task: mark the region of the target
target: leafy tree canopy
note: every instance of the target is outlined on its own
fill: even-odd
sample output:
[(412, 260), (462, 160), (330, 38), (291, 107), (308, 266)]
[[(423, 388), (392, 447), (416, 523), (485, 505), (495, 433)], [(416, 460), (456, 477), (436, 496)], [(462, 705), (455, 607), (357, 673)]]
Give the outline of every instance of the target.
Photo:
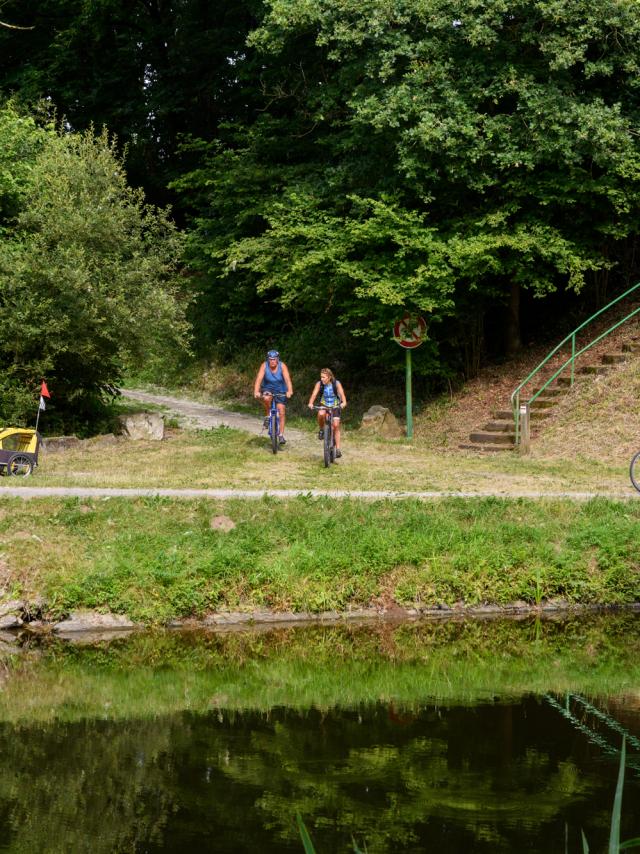
[(308, 317), (329, 316), (373, 337), (388, 337), (389, 321), (404, 306), (418, 309), (430, 318), (432, 335), (441, 348), (453, 343), (464, 320), (504, 301), (514, 286), (542, 297), (558, 289), (581, 290), (601, 272), (620, 267), (626, 242), (636, 237), (639, 218), (640, 161), (638, 141), (640, 7), (629, 0), (515, 0), (477, 0), (464, 4), (448, 0), (268, 0), (263, 24), (250, 35), (249, 44), (264, 59), (259, 77), (264, 106), (251, 123), (230, 125), (223, 140), (202, 149), (201, 167), (175, 183), (196, 213), (191, 241), (192, 263), (211, 279), (210, 293), (225, 312), (241, 311), (237, 302), (257, 291)]
[(126, 366), (148, 358), (163, 360), (185, 345), (188, 333), (175, 269), (182, 244), (167, 212), (146, 205), (141, 192), (128, 187), (121, 162), (106, 132), (75, 134), (40, 124), (8, 104), (0, 108), (0, 307), (3, 319), (0, 329), (0, 418), (24, 423), (34, 416), (40, 377), (46, 377), (58, 412), (81, 427), (121, 379)]

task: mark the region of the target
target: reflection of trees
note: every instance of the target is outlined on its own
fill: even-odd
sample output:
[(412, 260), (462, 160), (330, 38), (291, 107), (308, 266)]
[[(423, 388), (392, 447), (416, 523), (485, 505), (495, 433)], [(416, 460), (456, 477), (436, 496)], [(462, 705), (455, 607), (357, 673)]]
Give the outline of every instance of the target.
[(281, 839), (292, 839), (291, 816), (297, 811), (309, 817), (321, 850), (336, 850), (352, 833), (366, 840), (370, 852), (396, 850), (411, 843), (435, 841), (432, 825), (448, 824), (471, 844), (490, 843), (499, 847), (510, 837), (509, 851), (517, 837), (531, 845), (531, 834), (555, 821), (589, 786), (570, 759), (555, 760), (535, 745), (521, 745), (512, 763), (503, 762), (500, 742), (490, 735), (511, 710), (507, 707), (495, 707), (481, 711), (441, 710), (424, 711), (399, 736), (383, 707), (378, 707), (366, 721), (351, 713), (308, 716), (306, 720), (286, 718), (253, 733), (252, 753), (227, 757), (222, 770), (235, 782), (262, 790), (256, 806), (265, 814), (265, 824), (276, 829)]
[(3, 841), (9, 842), (11, 851), (38, 851), (50, 853), (89, 852), (93, 854), (135, 851), (140, 841), (159, 839), (171, 808), (170, 790), (165, 787), (159, 760), (170, 748), (174, 735), (174, 725), (167, 721), (129, 722), (125, 726), (97, 721), (90, 721), (77, 724), (19, 730), (4, 726), (0, 732), (0, 797)]
[[(276, 852), (301, 850), (293, 816), (301, 812), (322, 852), (346, 849), (352, 833), (372, 851), (456, 851), (551, 850), (548, 840), (563, 840), (565, 819), (596, 843), (610, 817), (610, 780), (585, 775), (581, 761), (593, 747), (550, 706), (530, 699), (512, 704), (492, 698), (501, 687), (506, 698), (530, 682), (597, 686), (607, 692), (640, 674), (637, 634), (627, 620), (543, 626), (538, 636), (528, 624), (468, 624), (380, 626), (375, 629), (322, 628), (254, 634), (137, 636), (126, 642), (80, 650), (57, 644), (14, 657), (7, 667), (0, 702), (0, 831), (10, 851), (79, 852), (150, 852), (187, 849)], [(577, 812), (586, 801), (596, 805), (587, 817)], [(628, 826), (626, 836), (638, 835), (640, 827)]]
[[(587, 799), (599, 805), (602, 828), (608, 823), (609, 794), (606, 781), (585, 775), (576, 762), (574, 745), (558, 736), (565, 723), (548, 705), (529, 700), (517, 705), (487, 704), (475, 707), (424, 707), (400, 718), (387, 704), (332, 711), (275, 709), (267, 713), (214, 711), (205, 715), (185, 714), (163, 718), (115, 722), (99, 720), (25, 727), (3, 726), (0, 730), (0, 831), (9, 851), (78, 852), (145, 852), (193, 850), (282, 852), (301, 850), (293, 816), (300, 810), (322, 852), (346, 850), (352, 833), (372, 851), (483, 851), (552, 850), (548, 840), (563, 840), (563, 821)], [(593, 840), (599, 825), (576, 815), (571, 827), (585, 826)]]

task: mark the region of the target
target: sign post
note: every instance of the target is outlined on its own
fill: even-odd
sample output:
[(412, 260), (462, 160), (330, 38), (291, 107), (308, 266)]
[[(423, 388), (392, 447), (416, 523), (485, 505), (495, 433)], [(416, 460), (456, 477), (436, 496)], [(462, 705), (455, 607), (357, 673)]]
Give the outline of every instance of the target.
[(426, 333), (426, 322), (422, 316), (405, 312), (402, 318), (394, 323), (393, 336), (397, 343), (406, 350), (406, 434), (409, 439), (413, 438), (412, 394), (412, 370), (411, 351), (422, 344)]

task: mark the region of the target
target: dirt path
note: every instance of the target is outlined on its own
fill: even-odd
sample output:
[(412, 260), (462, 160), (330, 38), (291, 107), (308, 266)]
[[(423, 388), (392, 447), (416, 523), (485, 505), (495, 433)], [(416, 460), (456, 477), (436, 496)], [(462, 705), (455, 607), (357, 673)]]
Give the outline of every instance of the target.
[[(256, 435), (263, 434), (262, 420), (257, 410), (255, 416), (227, 411), (219, 407), (167, 395), (160, 395), (132, 389), (121, 389), (122, 396), (128, 399), (138, 401), (144, 404), (154, 404), (162, 407), (177, 418), (181, 426), (193, 429), (209, 429), (222, 426), (226, 426)], [(285, 432), (287, 437), (306, 444), (311, 444), (309, 435), (303, 431), (287, 428)]]

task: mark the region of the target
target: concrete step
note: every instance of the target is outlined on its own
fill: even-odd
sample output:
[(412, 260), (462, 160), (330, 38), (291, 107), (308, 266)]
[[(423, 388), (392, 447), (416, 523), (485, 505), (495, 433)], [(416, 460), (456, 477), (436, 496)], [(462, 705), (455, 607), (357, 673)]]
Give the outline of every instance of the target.
[(471, 433), (469, 438), (472, 442), (480, 444), (498, 444), (513, 445), (515, 440), (515, 432), (491, 431), (483, 431), (479, 430)]
[(466, 443), (462, 443), (457, 446), (461, 449), (468, 449), (481, 452), (489, 452), (493, 453), (497, 452), (512, 451), (515, 449), (515, 445), (502, 445), (498, 444), (490, 445), (485, 445)]
[(564, 389), (551, 386), (551, 387), (546, 388), (541, 397), (547, 398), (554, 397), (559, 397), (565, 393)]
[(589, 374), (594, 375), (592, 374), (598, 375), (607, 373), (610, 368), (606, 365), (589, 365), (579, 368), (578, 373), (585, 375)]
[(548, 409), (556, 405), (557, 401), (552, 398), (543, 397), (539, 397), (531, 403), (530, 407), (531, 411), (539, 409)]
[(612, 365), (624, 363), (627, 360), (628, 356), (624, 351), (619, 353), (608, 353), (603, 355), (601, 360), (604, 365)]
[(622, 352), (627, 353), (632, 353), (640, 351), (640, 344), (631, 342), (622, 344), (621, 348)]
[(482, 427), (482, 431), (497, 432), (512, 432), (514, 428), (514, 423), (512, 417), (508, 420), (496, 420), (489, 422)]
[(513, 412), (509, 409), (504, 409), (502, 410), (497, 410), (492, 413), (493, 417), (498, 420), (510, 420), (513, 424)]
[(557, 386), (561, 387), (561, 388), (565, 389), (571, 386), (571, 376), (559, 376), (556, 381)]

